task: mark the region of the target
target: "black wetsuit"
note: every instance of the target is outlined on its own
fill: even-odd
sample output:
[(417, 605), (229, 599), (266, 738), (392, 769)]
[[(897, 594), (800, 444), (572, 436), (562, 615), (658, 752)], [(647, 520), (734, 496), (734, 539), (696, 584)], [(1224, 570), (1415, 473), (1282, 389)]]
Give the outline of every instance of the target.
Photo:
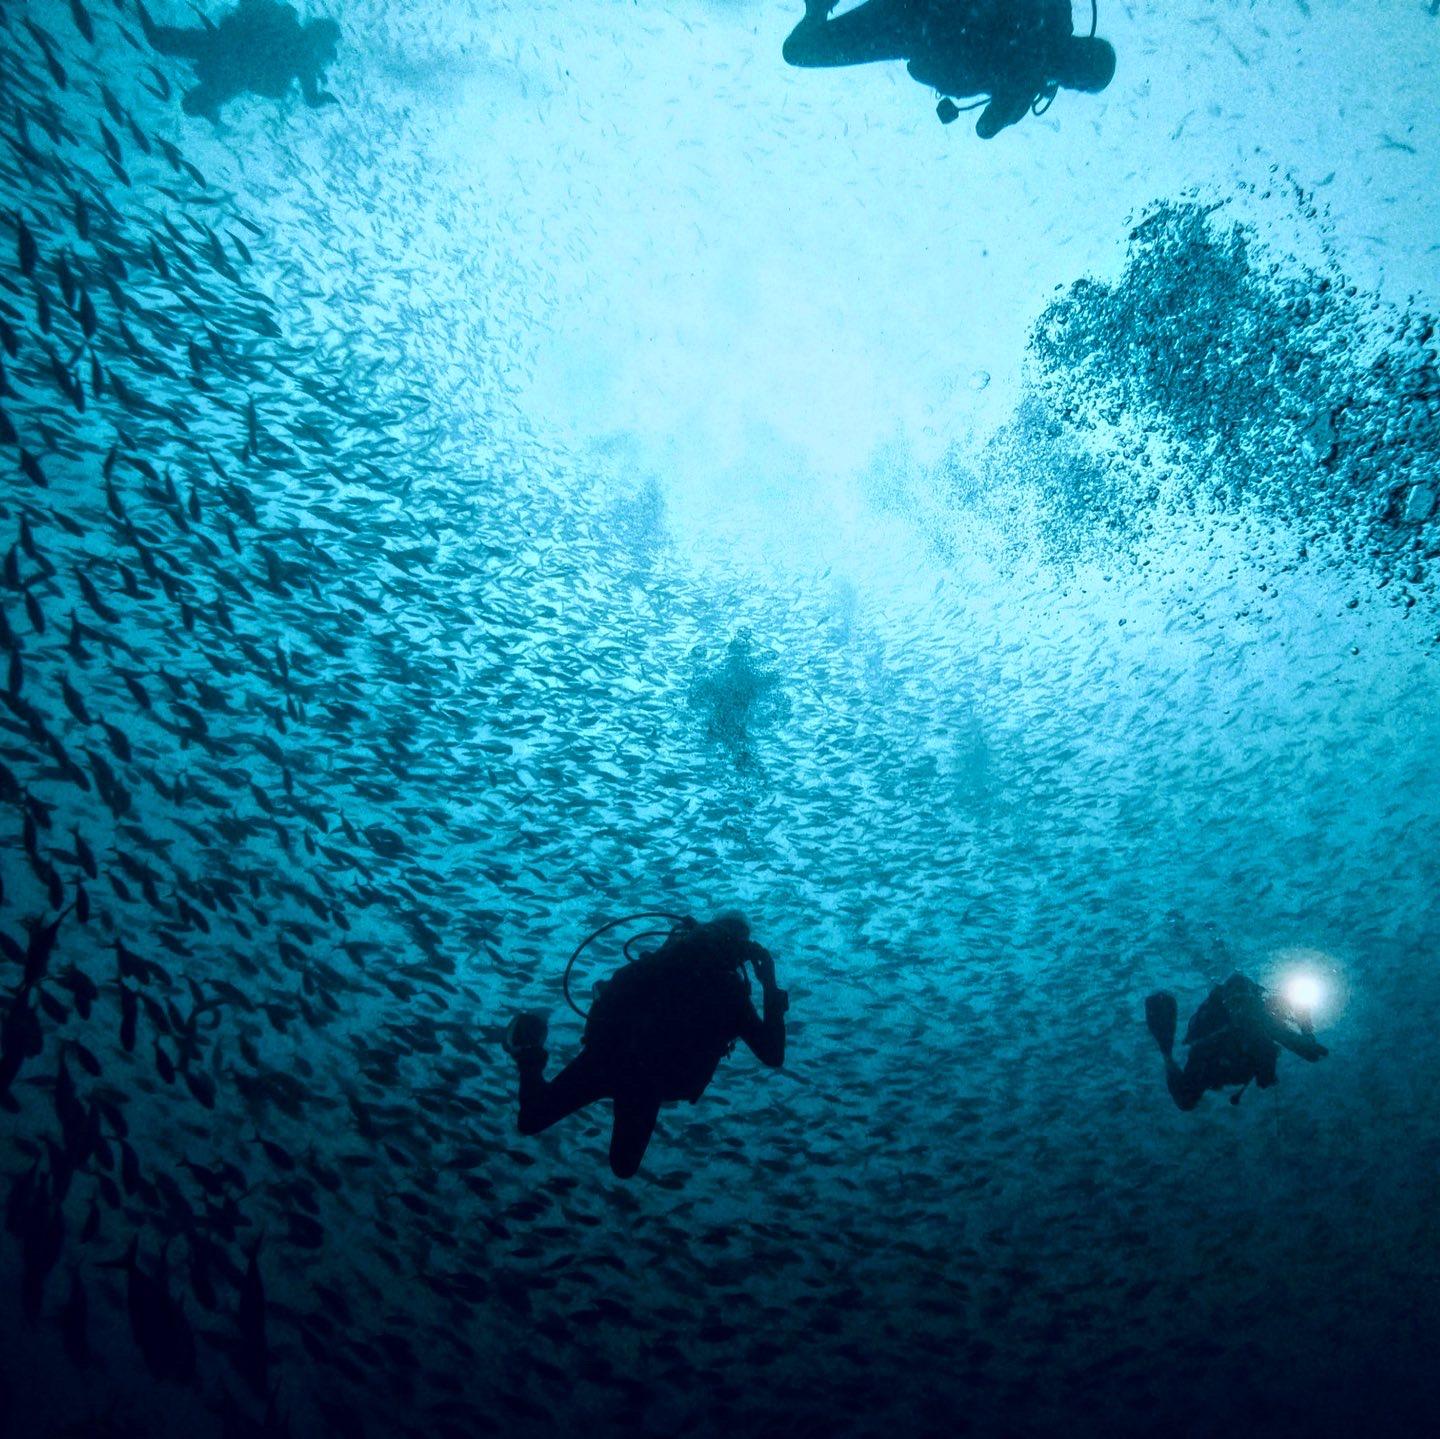
[(627, 1179), (637, 1171), (656, 1124), (662, 1102), (699, 1100), (723, 1057), (740, 1039), (766, 1064), (779, 1068), (785, 1054), (785, 994), (772, 984), (765, 988), (763, 1016), (755, 1011), (741, 966), (757, 955), (769, 958), (762, 947), (748, 940), (722, 947), (708, 924), (677, 933), (662, 948), (623, 967), (600, 991), (588, 1019), (582, 1051), (551, 1082), (544, 1079), (544, 1050), (519, 1055), (519, 1130), (534, 1135), (602, 1098), (614, 1101), (610, 1161), (614, 1174)]
[(1055, 58), (1074, 33), (1069, 0), (869, 0), (839, 17), (829, 18), (812, 6), (785, 43), (783, 54), (789, 64), (804, 67), (846, 66), (881, 61), (906, 60), (911, 77), (949, 97), (990, 96), (976, 124), (976, 133), (987, 139), (1024, 117), (1035, 100), (1051, 89)]
[(1211, 992), (1189, 1022), (1184, 1040), (1189, 1049), (1183, 1070), (1167, 1055), (1167, 1086), (1177, 1106), (1183, 1110), (1194, 1109), (1205, 1092), (1253, 1083), (1262, 1089), (1277, 1083), (1277, 1064), (1281, 1046), (1312, 1062), (1328, 1053), (1308, 1029), (1297, 1022), (1279, 999), (1237, 973)]
[(239, 0), (239, 5), (216, 24), (197, 29), (156, 25), (142, 4), (139, 13), (146, 38), (156, 51), (192, 61), (198, 84), (185, 95), (182, 103), (186, 112), (218, 122), (221, 105), (245, 92), (279, 100), (297, 80), (308, 104), (315, 107), (335, 100), (320, 88), (322, 71), (333, 56), (338, 28), (331, 20), (302, 25), (294, 7), (271, 0)]

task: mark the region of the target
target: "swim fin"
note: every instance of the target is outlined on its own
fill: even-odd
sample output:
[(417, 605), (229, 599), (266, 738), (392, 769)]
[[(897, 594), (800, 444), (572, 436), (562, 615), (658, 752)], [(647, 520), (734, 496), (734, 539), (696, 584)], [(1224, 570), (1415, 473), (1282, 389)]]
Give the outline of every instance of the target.
[(1162, 990), (1148, 996), (1145, 1002), (1146, 1023), (1163, 1055), (1169, 1059), (1172, 1054), (1178, 1018), (1178, 1006), (1174, 996)]

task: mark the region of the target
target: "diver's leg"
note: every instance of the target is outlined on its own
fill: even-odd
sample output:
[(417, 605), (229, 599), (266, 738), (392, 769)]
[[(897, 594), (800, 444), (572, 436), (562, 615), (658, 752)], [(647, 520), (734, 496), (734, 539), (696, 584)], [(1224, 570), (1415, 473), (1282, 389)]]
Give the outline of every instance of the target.
[(609, 1157), (612, 1170), (617, 1177), (628, 1180), (637, 1172), (658, 1120), (660, 1101), (646, 1092), (627, 1088), (614, 1098), (612, 1132)]
[(836, 19), (828, 19), (828, 12), (835, 7), (820, 0), (807, 0), (805, 15), (783, 44), (782, 56), (789, 65), (800, 67), (833, 67), (910, 58), (921, 38), (917, 0), (869, 0)]
[(312, 108), (318, 108), (330, 104), (339, 104), (338, 98), (322, 89), (319, 74), (315, 72), (307, 72), (300, 77), (302, 94), (307, 105)]
[(145, 38), (154, 50), (164, 55), (194, 59), (198, 57), (206, 47), (210, 35), (203, 29), (156, 25), (141, 0), (136, 0), (136, 6)]
[(584, 1050), (550, 1082), (543, 1078), (547, 1055), (543, 1049), (529, 1049), (517, 1054), (516, 1061), (519, 1077), (519, 1096), (518, 1129), (521, 1134), (534, 1135), (603, 1097), (613, 1089), (605, 1068), (590, 1051)]
[(1178, 1109), (1187, 1112), (1195, 1108), (1203, 1096), (1206, 1087), (1198, 1074), (1192, 1073), (1189, 1063), (1183, 1071), (1170, 1055), (1166, 1055), (1165, 1059), (1167, 1088)]

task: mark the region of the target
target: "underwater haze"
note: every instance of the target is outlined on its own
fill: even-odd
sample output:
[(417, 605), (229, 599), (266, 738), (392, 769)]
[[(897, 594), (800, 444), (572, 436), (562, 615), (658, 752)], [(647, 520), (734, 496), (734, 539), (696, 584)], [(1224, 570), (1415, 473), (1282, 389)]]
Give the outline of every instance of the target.
[[(212, 121), (185, 108), (194, 67), (147, 42), (136, 0), (0, 0), (0, 800), (4, 800), (0, 917), (0, 1433), (19, 1436), (814, 1436), (1418, 1435), (1440, 1431), (1440, 967), (1440, 106), (1440, 15), (1431, 0), (1099, 0), (1117, 75), (983, 141), (895, 63), (800, 70), (781, 58), (801, 0), (348, 0), (323, 103), (242, 93)], [(745, 912), (791, 998), (783, 1069), (736, 1050), (697, 1105), (668, 1104), (635, 1179), (608, 1169), (609, 1105), (522, 1137), (505, 1025), (521, 1009), (549, 1014), (552, 1065), (581, 1043), (561, 972), (589, 931), (631, 911)], [(1233, 970), (1276, 987), (1308, 975), (1325, 1062), (1282, 1058), (1278, 1086), (1177, 1110), (1145, 1018), (1145, 995), (1171, 989), (1185, 1017)], [(576, 962), (578, 996), (621, 962), (616, 933)], [(149, 0), (156, 23), (193, 29), (226, 6)]]

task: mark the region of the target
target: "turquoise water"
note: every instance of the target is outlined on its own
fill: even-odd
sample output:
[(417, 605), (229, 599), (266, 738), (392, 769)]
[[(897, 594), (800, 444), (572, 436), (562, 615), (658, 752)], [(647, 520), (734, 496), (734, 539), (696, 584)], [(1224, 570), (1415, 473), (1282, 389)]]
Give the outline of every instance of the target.
[[(129, 0), (5, 0), (0, 310), (6, 704), (0, 712), (6, 1092), (0, 1427), (18, 1434), (881, 1434), (1424, 1433), (1436, 1422), (1437, 948), (1440, 379), (1436, 355), (1440, 21), (1423, 1), (1100, 7), (1117, 79), (982, 143), (896, 65), (801, 72), (780, 59), (798, 3), (349, 4), (328, 107), (242, 97), (215, 127), (180, 112), (185, 64), (150, 54)], [(630, 909), (747, 912), (793, 1000), (783, 1072), (736, 1052), (697, 1107), (668, 1107), (636, 1180), (610, 1176), (604, 1106), (531, 1140), (515, 1133), (514, 1072), (498, 1041), (515, 1009), (548, 1011), (555, 1061), (579, 1045), (560, 971), (587, 930)], [(1146, 992), (1170, 987), (1187, 1013), (1234, 968), (1267, 982), (1319, 975), (1324, 1064), (1282, 1060), (1278, 1088), (1177, 1113), (1141, 1015)], [(587, 953), (583, 992), (619, 955)]]

